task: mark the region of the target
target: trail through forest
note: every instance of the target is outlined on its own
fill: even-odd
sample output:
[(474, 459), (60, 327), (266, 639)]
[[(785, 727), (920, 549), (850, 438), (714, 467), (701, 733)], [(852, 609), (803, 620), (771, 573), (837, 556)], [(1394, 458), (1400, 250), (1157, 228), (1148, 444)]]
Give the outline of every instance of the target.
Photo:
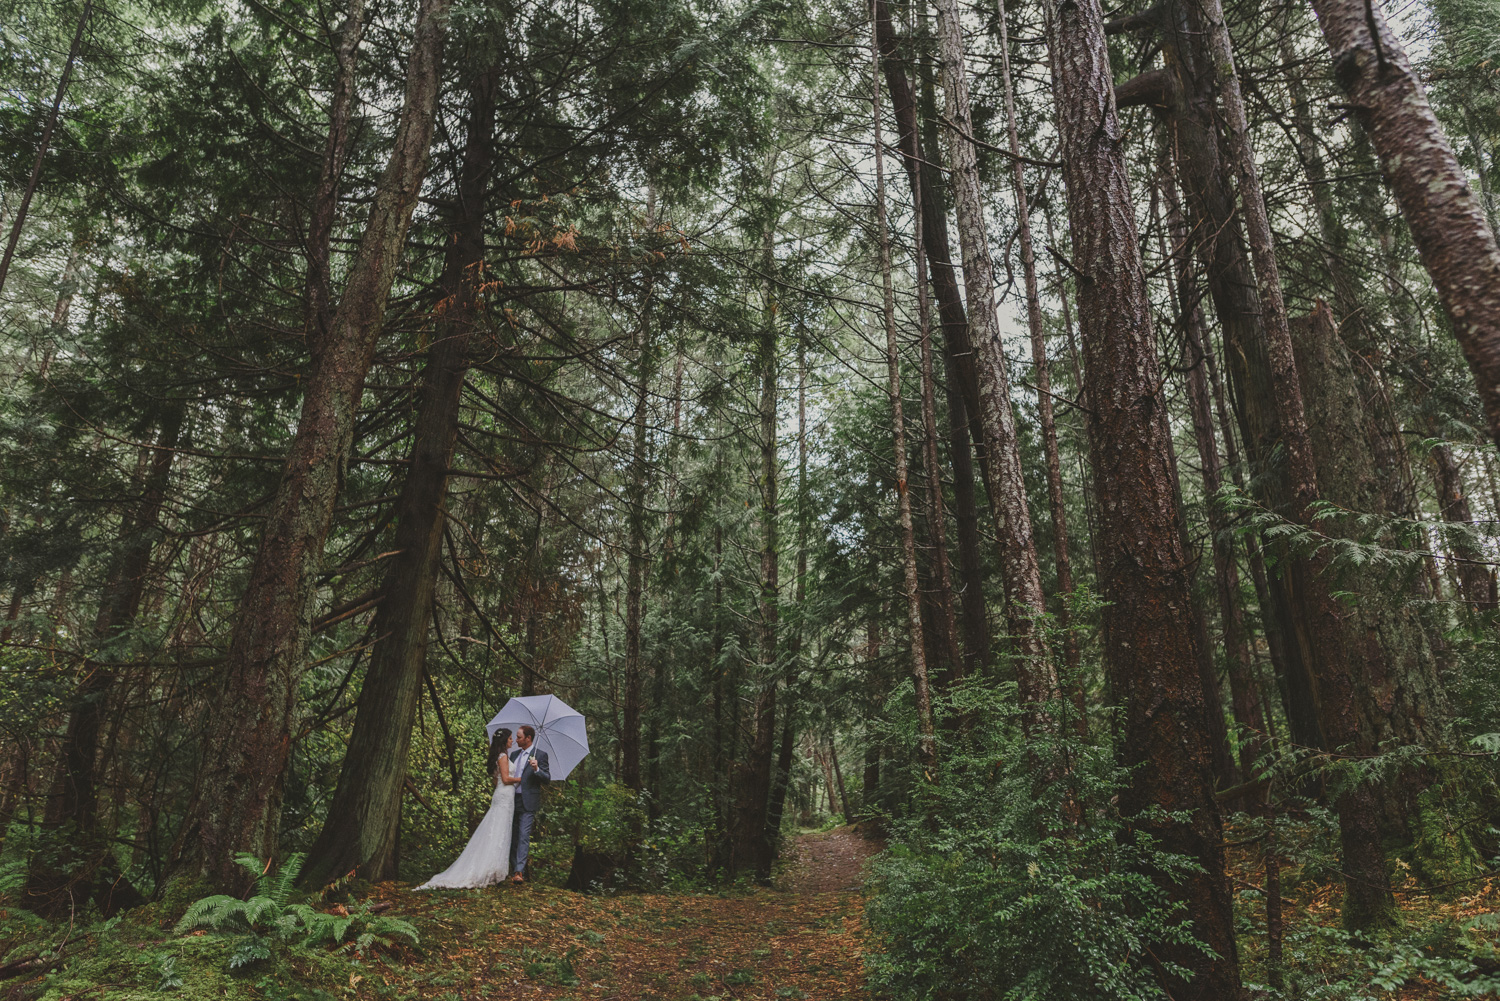
[(389, 965), (381, 963), (350, 984), (357, 998), (410, 997), (461, 999), (503, 997), (629, 1001), (636, 999), (825, 999), (867, 996), (864, 971), (863, 868), (882, 845), (851, 826), (801, 836), (788, 844), (781, 874), (772, 887), (712, 894), (642, 894), (587, 896), (540, 885), (424, 897), (393, 887), (384, 895), (423, 929), (423, 957)]

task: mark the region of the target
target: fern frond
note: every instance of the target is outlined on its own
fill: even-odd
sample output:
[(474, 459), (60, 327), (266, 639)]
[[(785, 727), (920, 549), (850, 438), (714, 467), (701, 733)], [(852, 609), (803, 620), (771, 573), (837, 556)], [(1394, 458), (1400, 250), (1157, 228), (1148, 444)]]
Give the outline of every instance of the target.
[(267, 870), (267, 863), (252, 854), (243, 852), (236, 855), (235, 863), (248, 872), (259, 881)]
[(244, 902), (243, 911), (246, 922), (253, 927), (266, 923), (275, 922), (281, 911), (280, 906), (269, 897), (257, 895)]
[(297, 881), (304, 866), (306, 858), (305, 853), (298, 852), (289, 856), (281, 867), (276, 877), (273, 893), (270, 895), (279, 903), (285, 904), (295, 889)]
[(416, 928), (406, 921), (398, 918), (380, 916), (368, 922), (367, 928), (370, 933), (387, 936), (400, 936), (405, 938), (413, 945), (419, 944), (419, 935)]
[(205, 927), (217, 930), (234, 918), (244, 919), (245, 902), (227, 895), (212, 895), (192, 903), (174, 928), (174, 934), (181, 934), (190, 930)]

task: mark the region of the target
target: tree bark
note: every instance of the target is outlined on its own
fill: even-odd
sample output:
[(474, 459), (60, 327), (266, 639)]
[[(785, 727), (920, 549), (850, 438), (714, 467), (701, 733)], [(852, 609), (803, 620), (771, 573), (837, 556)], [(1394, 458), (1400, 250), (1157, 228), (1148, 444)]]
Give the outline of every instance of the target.
[(1436, 446), (1432, 451), (1435, 484), (1441, 514), (1444, 521), (1459, 528), (1450, 534), (1448, 547), (1455, 561), (1454, 573), (1460, 596), (1472, 611), (1484, 611), (1496, 608), (1496, 580), (1487, 555), (1466, 533), (1474, 527), (1474, 519), (1468, 498), (1464, 490), (1462, 470), (1454, 458), (1451, 447), (1444, 443)]
[[(1207, 337), (1190, 256), (1185, 252), (1174, 255), (1167, 245), (1168, 232), (1174, 246), (1187, 247), (1187, 237), (1171, 181), (1170, 161), (1165, 156), (1154, 193), (1160, 193), (1165, 204), (1164, 218), (1157, 228), (1161, 255), (1174, 261), (1176, 268), (1167, 272), (1168, 292), (1176, 303), (1178, 324), (1182, 329), (1183, 363), (1196, 448), (1199, 458), (1221, 616), (1221, 625), (1231, 684), (1231, 705), (1238, 722), (1255, 734), (1264, 728), (1253, 693), (1244, 690), (1251, 663), (1236, 595), (1226, 590), (1236, 578), (1232, 544), (1222, 533), (1227, 528), (1218, 496), (1221, 485), (1219, 461), (1208, 400), (1207, 378), (1205, 373)], [(1229, 751), (1227, 727), (1224, 720), (1217, 665), (1207, 633), (1207, 615), (1194, 591), (1194, 617), (1199, 625), (1200, 664), (1220, 789), (1240, 785), (1251, 772), (1242, 766), (1258, 757), (1249, 744), (1242, 747), (1242, 756), (1237, 762)], [(1184, 550), (1196, 562), (1184, 510), (1178, 508)], [(1177, 482), (1178, 504), (1182, 504), (1181, 485)], [(1178, 476), (1174, 453), (1174, 483)]]
[[(1244, 620), (1239, 575), (1231, 529), (1219, 496), (1224, 484), (1212, 409), (1209, 370), (1212, 364), (1202, 312), (1196, 301), (1198, 282), (1188, 253), (1183, 249), (1176, 258), (1178, 306), (1184, 329), (1185, 356), (1184, 364), (1194, 438), (1199, 459), (1214, 567), (1215, 589), (1220, 615), (1221, 642), (1226, 655), (1232, 711), (1243, 736), (1238, 763), (1243, 781), (1256, 775), (1255, 764), (1265, 752), (1266, 723)], [(1174, 246), (1187, 247), (1187, 234), (1169, 178), (1162, 186), (1166, 202), (1166, 224)]]
[(354, 424), (407, 231), (425, 173), (441, 82), (440, 67), (449, 0), (423, 0), (415, 27), (403, 105), (390, 159), (383, 173), (338, 308), (309, 377), (298, 426), (244, 594), (217, 690), (207, 706), (200, 767), (175, 851), (178, 871), (202, 873), (214, 885), (230, 889), (245, 883), (245, 873), (233, 859), (241, 851), (274, 857), (278, 840), (280, 784), (291, 746), (299, 682), (309, 637), (316, 578), (353, 437)]
[[(1364, 732), (1373, 747), (1396, 743), (1432, 747), (1444, 744), (1444, 724), (1449, 714), (1432, 647), (1413, 601), (1412, 580), (1351, 580), (1344, 587), (1359, 597), (1352, 607), (1341, 608), (1346, 646), (1350, 654)], [(1402, 489), (1381, 463), (1379, 423), (1360, 368), (1341, 339), (1332, 312), (1320, 301), (1311, 315), (1291, 321), (1299, 383), (1304, 395), (1309, 444), (1317, 470), (1319, 496), (1342, 511), (1392, 513), (1393, 495)], [(1341, 514), (1319, 520), (1318, 529), (1328, 536), (1360, 539), (1365, 534), (1357, 516)], [(1389, 809), (1398, 816), (1415, 803), (1390, 804)]]
[(997, 0), (997, 20), (1000, 32), (1001, 72), (1003, 87), (1008, 145), (1011, 156), (1012, 184), (1016, 205), (1018, 232), (1026, 301), (1028, 329), (1037, 394), (1038, 415), (1046, 465), (1049, 509), (1054, 531), (1054, 555), (1058, 588), (1061, 598), (1058, 606), (1057, 623), (1063, 635), (1064, 657), (1070, 687), (1074, 687), (1079, 667), (1079, 651), (1077, 638), (1072, 629), (1069, 602), (1074, 589), (1061, 475), (1058, 439), (1055, 423), (1043, 317), (1037, 279), (1029, 206), (1019, 140), (1009, 56), (1008, 28), (1004, 0)]
[[(731, 848), (730, 872), (752, 868), (758, 881), (769, 883), (775, 850), (765, 831), (774, 765), (779, 655), (779, 467), (777, 451), (778, 371), (777, 361), (778, 331), (774, 286), (767, 280), (758, 358), (761, 380), (759, 424), (761, 520), (760, 591), (758, 604), (757, 645), (758, 670), (753, 735), (746, 759), (739, 767), (738, 821)], [(763, 230), (763, 265), (768, 276), (774, 266), (772, 222)]]
[(926, 255), (923, 245), (923, 230), (920, 186), (914, 186), (912, 195), (918, 200), (914, 212), (914, 252), (918, 303), (923, 462), (927, 482), (928, 524), (932, 557), (936, 611), (944, 666), (938, 683), (947, 688), (964, 676), (966, 667), (959, 645), (959, 631), (953, 598), (954, 591), (947, 540), (946, 511), (938, 451), (939, 446), (935, 399), (935, 386), (931, 339), (931, 313), (928, 294)]
[(991, 638), (985, 597), (975, 476), (971, 442), (982, 446), (982, 434), (970, 418), (978, 412), (978, 386), (965, 308), (952, 263), (942, 173), (936, 144), (924, 144), (918, 122), (916, 97), (885, 0), (877, 0), (875, 16), (882, 71), (891, 100), (898, 144), (919, 221), (920, 234), (916, 240), (925, 253), (919, 265), (927, 268), (944, 338), (944, 358), (949, 418), (949, 456), (953, 479), (962, 618), (966, 675), (981, 672), (989, 666)]
[(915, 537), (908, 486), (908, 465), (898, 343), (895, 321), (894, 290), (891, 272), (891, 252), (885, 198), (884, 159), (880, 102), (879, 67), (880, 60), (878, 42), (872, 26), (870, 51), (874, 76), (872, 83), (872, 110), (875, 177), (875, 210), (882, 282), (882, 315), (886, 337), (887, 389), (892, 416), (897, 512), (900, 532), (911, 654), (911, 671), (914, 684), (919, 742), (918, 758), (925, 767), (932, 768), (936, 763), (936, 747), (926, 654), (923, 639), (920, 586), (918, 572)]
[[(1098, 572), (1105, 600), (1106, 659), (1115, 695), (1124, 709), (1122, 752), (1135, 777), (1120, 806), (1159, 839), (1162, 847), (1194, 858), (1204, 870), (1163, 887), (1193, 916), (1195, 936), (1214, 951), (1212, 957), (1194, 948), (1162, 944), (1152, 952), (1193, 972), (1189, 981), (1161, 971), (1162, 987), (1176, 999), (1235, 999), (1240, 991), (1232, 902), (1226, 877), (1221, 818), (1215, 798), (1203, 694), (1189, 613), (1190, 593), (1166, 453), (1169, 430), (1124, 159), (1125, 138), (1116, 114), (1101, 12), (1097, 0), (1045, 4), (1060, 154), (1068, 198), (1073, 262), (1079, 274), (1078, 309), (1088, 379), (1089, 433), (1099, 515)], [(1186, 821), (1147, 819), (1150, 806), (1187, 813)]]
[(318, 183), (310, 209), (306, 256), (306, 329), (310, 348), (315, 351), (321, 346), (332, 319), (333, 309), (332, 278), (330, 259), (332, 234), (337, 215), (339, 185), (348, 159), (350, 143), (350, 126), (355, 102), (357, 55), (364, 31), (367, 0), (349, 0), (344, 19), (334, 33), (333, 48), (337, 69), (328, 115), (329, 123)]
[(648, 460), (647, 411), (649, 384), (653, 363), (649, 312), (651, 291), (648, 287), (639, 333), (632, 445), (626, 501), (628, 526), (625, 639), (621, 747), (621, 783), (638, 793), (642, 790), (641, 755), (642, 684), (641, 653), (642, 608), (647, 559), (646, 497), (650, 473)]
[(1493, 439), (1500, 441), (1500, 245), (1428, 101), (1425, 90), (1398, 39), (1375, 6), (1355, 0), (1314, 0), (1313, 4), (1332, 58), (1334, 77), (1346, 94), (1359, 122), (1375, 147), (1385, 179), (1389, 184), (1475, 378)]
[[(1225, 135), (1230, 159), (1239, 179), (1240, 197), (1265, 323), (1267, 352), (1289, 490), (1284, 514), (1296, 523), (1314, 525), (1314, 505), (1321, 499), (1314, 452), (1309, 434), (1269, 220), (1248, 135), (1248, 123), (1234, 61), (1232, 44), (1219, 0), (1198, 0), (1226, 117)], [(1370, 681), (1367, 673), (1356, 679), (1356, 655), (1346, 642), (1342, 611), (1331, 593), (1329, 559), (1322, 551), (1306, 557), (1294, 553), (1286, 568), (1294, 600), (1298, 601), (1305, 655), (1313, 667), (1321, 727), (1331, 746), (1366, 753), (1375, 750), (1370, 729), (1360, 720), (1356, 700), (1358, 680)], [(1347, 927), (1359, 929), (1393, 923), (1395, 910), (1380, 837), (1374, 789), (1362, 784), (1343, 793), (1336, 799), (1344, 857), (1346, 897), (1343, 918)], [(1500, 277), (1499, 256), (1493, 276)]]
[[(1152, 8), (1150, 14), (1110, 30), (1154, 29), (1165, 65), (1150, 88), (1121, 86), (1120, 91), (1149, 95), (1131, 101), (1154, 104), (1164, 119), (1178, 179), (1183, 187), (1193, 254), (1198, 257), (1221, 330), (1245, 446), (1261, 496), (1286, 494), (1285, 469), (1275, 463), (1280, 433), (1265, 321), (1227, 171), (1220, 156), (1215, 105), (1216, 86), (1201, 21), (1192, 17), (1195, 8), (1170, 0)], [(1319, 747), (1323, 739), (1316, 712), (1311, 667), (1297, 643), (1283, 642), (1279, 677), (1294, 742)], [(1268, 633), (1291, 638), (1297, 631), (1289, 580), (1284, 575), (1267, 579), (1262, 608), (1269, 610)]]
[(845, 825), (853, 822), (853, 815), (841, 771), (835, 741), (830, 737), (829, 748), (829, 757), (842, 811)]
[(374, 625), (375, 644), (370, 657), (347, 750), (322, 830), (310, 851), (306, 880), (319, 883), (351, 871), (372, 882), (398, 878), (396, 849), (399, 833), (399, 806), (407, 774), (407, 758), (429, 640), (435, 590), (447, 517), (447, 490), (457, 438), (463, 383), (471, 361), (470, 346), (481, 305), (479, 287), (484, 281), (484, 228), (486, 184), (492, 161), (498, 75), (490, 70), (470, 82), (467, 132), (455, 208), (440, 286), (442, 294), (425, 371), (405, 478), (394, 512), (396, 554), (387, 563)]
[(787, 689), (793, 700), (784, 707), (781, 732), (766, 822), (766, 838), (778, 845), (793, 761), (796, 735), (796, 705), (799, 699), (804, 660), (804, 635), (807, 618), (806, 583), (808, 568), (808, 540), (807, 473), (808, 465), (806, 387), (807, 372), (806, 355), (807, 338), (805, 328), (799, 327), (797, 353), (798, 375), (798, 478), (796, 515), (797, 531), (796, 578), (794, 584), (794, 599), (797, 615), (789, 640), (790, 680)]
[(938, 0), (938, 31), (946, 109), (952, 135), (950, 155), (971, 333), (980, 383), (978, 421), (982, 431), (989, 471), (988, 485), (996, 532), (1011, 652), (1014, 657), (1025, 726), (1033, 733), (1052, 728), (1048, 705), (1059, 695), (1059, 683), (1041, 620), (1045, 602), (1021, 465), (1007, 369), (994, 295), (994, 269), (989, 249), (976, 153), (964, 61), (964, 42), (956, 0)]

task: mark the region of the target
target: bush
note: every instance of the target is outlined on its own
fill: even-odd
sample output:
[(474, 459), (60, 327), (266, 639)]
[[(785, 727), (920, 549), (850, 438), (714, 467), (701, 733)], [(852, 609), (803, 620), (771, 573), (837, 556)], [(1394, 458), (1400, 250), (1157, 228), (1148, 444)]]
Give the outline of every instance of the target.
[[(896, 999), (962, 998), (1067, 1001), (1082, 997), (1162, 998), (1145, 949), (1163, 943), (1195, 945), (1189, 917), (1169, 899), (1166, 885), (1197, 867), (1191, 860), (1162, 851), (1142, 834), (1127, 835), (1112, 801), (1127, 776), (1110, 762), (1108, 751), (1079, 746), (1028, 747), (996, 725), (980, 723), (962, 747), (944, 749), (942, 786), (919, 789), (908, 816), (893, 819), (891, 848), (875, 865), (874, 894), (868, 907), (869, 924), (883, 945), (867, 959), (873, 981)], [(1038, 756), (1066, 755), (1072, 763), (1065, 782), (1037, 789)], [(1080, 823), (1065, 827), (1059, 822), (1065, 797), (1080, 807)], [(973, 719), (988, 720), (1005, 710), (989, 706)], [(970, 707), (986, 693), (971, 691), (963, 699)]]
[(644, 799), (628, 787), (609, 780), (590, 785), (578, 780), (549, 789), (542, 816), (546, 834), (533, 842), (533, 851), (540, 859), (539, 867), (562, 872), (565, 878), (576, 848), (589, 855), (609, 858), (631, 885), (646, 889), (688, 888), (701, 874), (703, 866), (703, 833), (701, 828), (667, 814), (650, 821)]

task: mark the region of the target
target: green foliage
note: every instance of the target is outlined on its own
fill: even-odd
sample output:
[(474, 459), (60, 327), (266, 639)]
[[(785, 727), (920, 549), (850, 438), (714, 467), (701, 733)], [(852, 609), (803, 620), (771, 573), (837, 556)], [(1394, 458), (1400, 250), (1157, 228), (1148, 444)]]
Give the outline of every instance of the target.
[(1448, 997), (1494, 997), (1500, 986), (1492, 924), (1486, 924), (1487, 915), (1465, 921), (1439, 920), (1417, 927), (1383, 933), (1375, 936), (1356, 935), (1339, 928), (1310, 923), (1291, 929), (1286, 936), (1287, 983), (1280, 993), (1258, 984), (1249, 984), (1271, 998), (1309, 998), (1330, 1001), (1374, 1001), (1418, 982), (1438, 988)]
[(577, 986), (580, 982), (573, 965), (574, 959), (579, 950), (575, 947), (560, 956), (552, 956), (542, 951), (528, 946), (523, 949), (522, 957), (526, 976), (557, 986), (569, 987)]
[[(1045, 1001), (1091, 996), (1136, 999), (1163, 997), (1146, 958), (1146, 948), (1163, 943), (1202, 948), (1193, 938), (1191, 918), (1170, 901), (1166, 885), (1196, 868), (1193, 861), (1162, 851), (1138, 831), (1130, 836), (1111, 801), (1127, 777), (1095, 748), (1030, 746), (994, 724), (982, 724), (961, 747), (944, 748), (944, 782), (919, 792), (910, 817), (896, 821), (890, 851), (878, 863), (868, 917), (884, 949), (866, 959), (873, 979), (895, 998), (1024, 998)], [(1038, 755), (1069, 754), (1072, 770), (1065, 783), (1038, 789), (1035, 764)], [(1059, 831), (1063, 795), (1078, 803), (1082, 816), (1078, 826)], [(996, 698), (995, 692), (972, 686), (961, 700), (970, 705)], [(1010, 715), (1001, 705), (990, 702), (990, 720)]]
[(179, 988), (184, 985), (184, 980), (176, 966), (178, 958), (175, 954), (163, 952), (157, 955), (154, 960), (158, 979), (155, 990), (164, 991)]
[(623, 858), (633, 847), (646, 823), (645, 804), (635, 792), (621, 783), (609, 780), (587, 785), (572, 781), (548, 791), (546, 807), (549, 827), (558, 832), (565, 832), (584, 850)]
[(420, 941), (415, 927), (400, 919), (374, 913), (366, 901), (338, 913), (326, 913), (292, 899), (303, 862), (302, 855), (294, 855), (275, 873), (253, 856), (242, 853), (236, 861), (257, 877), (255, 894), (243, 900), (225, 895), (208, 896), (191, 905), (173, 930), (179, 934), (203, 927), (233, 937), (235, 946), (227, 964), (232, 970), (271, 958), (273, 941), (305, 948), (324, 944), (362, 956), (374, 948), (393, 947), (398, 938), (414, 945)]

